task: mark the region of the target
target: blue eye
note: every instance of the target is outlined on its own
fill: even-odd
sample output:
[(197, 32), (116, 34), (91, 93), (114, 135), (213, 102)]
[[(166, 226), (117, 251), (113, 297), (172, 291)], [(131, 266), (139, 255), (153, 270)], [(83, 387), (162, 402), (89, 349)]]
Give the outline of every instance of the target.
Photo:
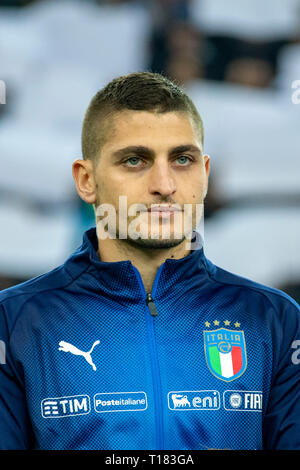
[(179, 157), (178, 156), (177, 161), (181, 160), (181, 162), (179, 163), (184, 164), (191, 161), (192, 160), (188, 157), (183, 155)]
[(133, 162), (134, 160), (133, 165), (128, 165), (131, 166), (137, 166), (136, 163), (138, 163), (141, 159), (138, 157), (132, 157), (128, 158), (125, 162), (126, 164), (131, 161), (132, 164), (132, 160)]

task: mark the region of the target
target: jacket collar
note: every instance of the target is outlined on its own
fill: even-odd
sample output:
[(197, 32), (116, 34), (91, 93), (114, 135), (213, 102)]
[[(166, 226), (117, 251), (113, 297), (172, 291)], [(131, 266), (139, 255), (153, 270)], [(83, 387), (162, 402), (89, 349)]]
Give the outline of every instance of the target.
[[(136, 267), (132, 264), (130, 260), (114, 262), (102, 262), (98, 255), (98, 241), (96, 233), (96, 228), (92, 227), (84, 233), (82, 245), (77, 249), (65, 263), (65, 268), (72, 277), (80, 277), (80, 273), (86, 273), (93, 277), (93, 281), (88, 286), (94, 290), (99, 290), (114, 298), (137, 299), (145, 298), (146, 294), (140, 275)], [(183, 292), (197, 285), (200, 286), (207, 277), (207, 260), (204, 253), (202, 240), (198, 232), (194, 231), (193, 246), (195, 249), (191, 250), (189, 254), (183, 258), (175, 259), (168, 258), (160, 267), (156, 275), (152, 291), (153, 298), (157, 300), (163, 297), (174, 294), (174, 291), (179, 290)]]

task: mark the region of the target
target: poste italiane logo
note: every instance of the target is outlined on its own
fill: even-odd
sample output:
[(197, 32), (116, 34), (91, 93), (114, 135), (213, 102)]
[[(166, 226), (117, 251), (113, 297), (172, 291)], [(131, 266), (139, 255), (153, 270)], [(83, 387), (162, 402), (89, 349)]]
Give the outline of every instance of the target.
[[(222, 327), (214, 330), (204, 330), (204, 346), (206, 361), (209, 369), (213, 375), (222, 380), (228, 382), (236, 379), (242, 375), (246, 370), (247, 364), (246, 346), (245, 342), (244, 331), (240, 330), (235, 330)], [(209, 328), (212, 326), (219, 326), (221, 322), (217, 320), (211, 323), (207, 321), (205, 322), (205, 326)], [(226, 320), (223, 322), (225, 326), (230, 326), (230, 321)], [(239, 328), (241, 323), (235, 322), (233, 327)]]

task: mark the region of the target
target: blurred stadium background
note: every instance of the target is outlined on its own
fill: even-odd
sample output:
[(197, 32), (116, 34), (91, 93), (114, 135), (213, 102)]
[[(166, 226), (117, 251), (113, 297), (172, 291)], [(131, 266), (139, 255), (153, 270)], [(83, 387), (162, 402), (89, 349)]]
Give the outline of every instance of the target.
[(207, 257), (223, 268), (254, 280), (283, 290), (300, 302), (300, 106), (292, 103), (292, 82), (300, 79), (300, 0), (97, 0), (0, 0), (0, 79), (6, 83), (6, 104), (0, 104), (0, 290), (46, 272), (62, 263), (81, 242), (83, 231), (94, 224), (93, 211), (76, 194), (71, 172), (72, 161), (81, 156), (80, 135), (83, 116), (92, 95), (114, 77), (135, 71), (149, 70), (161, 73), (180, 83), (192, 97), (204, 121), (205, 129), (205, 152), (211, 155), (212, 170), (205, 211), (205, 249)]

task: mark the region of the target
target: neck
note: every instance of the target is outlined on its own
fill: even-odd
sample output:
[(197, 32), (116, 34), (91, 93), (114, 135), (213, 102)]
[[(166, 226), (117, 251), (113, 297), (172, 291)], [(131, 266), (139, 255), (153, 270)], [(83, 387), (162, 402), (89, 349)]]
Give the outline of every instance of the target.
[(107, 238), (104, 240), (98, 240), (98, 255), (103, 262), (115, 262), (129, 260), (138, 270), (141, 276), (146, 292), (151, 292), (156, 274), (160, 266), (167, 258), (179, 259), (188, 255), (190, 251), (190, 242), (185, 239), (179, 245), (169, 248), (163, 248), (159, 249), (147, 248), (137, 245), (130, 244), (125, 240)]

